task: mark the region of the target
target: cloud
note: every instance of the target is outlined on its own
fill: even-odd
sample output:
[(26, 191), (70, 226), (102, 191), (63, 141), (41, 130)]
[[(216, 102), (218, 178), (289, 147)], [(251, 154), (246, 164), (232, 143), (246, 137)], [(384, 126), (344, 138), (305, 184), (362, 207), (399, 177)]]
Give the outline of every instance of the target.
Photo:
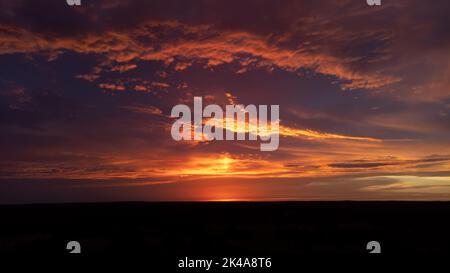
[(149, 90), (149, 88), (143, 85), (135, 85), (133, 88), (133, 90), (137, 91), (148, 92)]
[(446, 176), (445, 177), (435, 176), (423, 176), (401, 175), (395, 175), (391, 176), (379, 176), (369, 177), (358, 179), (364, 181), (383, 181), (383, 183), (379, 184), (374, 183), (373, 185), (366, 186), (361, 189), (363, 191), (369, 191), (397, 193), (424, 194), (437, 194), (444, 197), (448, 197), (450, 194), (450, 177)]
[(161, 89), (165, 89), (169, 87), (170, 87), (170, 85), (166, 83), (160, 82), (153, 82), (150, 84), (154, 87)]
[(85, 80), (91, 82), (92, 82), (98, 79), (101, 76), (94, 74), (79, 74), (81, 75), (76, 75), (75, 78)]
[(162, 114), (162, 110), (154, 106), (124, 106), (123, 108), (131, 111), (135, 113), (139, 113), (153, 115), (161, 116)]
[(121, 72), (125, 72), (136, 68), (138, 66), (135, 64), (125, 64), (123, 65), (113, 66), (111, 69), (111, 71), (117, 71), (123, 73)]
[(179, 62), (175, 65), (174, 69), (177, 71), (182, 71), (191, 66), (192, 65), (191, 63), (183, 62)]
[[(106, 32), (101, 35), (83, 34), (84, 38), (56, 37), (51, 39), (38, 33), (34, 33), (17, 27), (6, 27), (0, 28), (2, 45), (0, 49), (0, 54), (23, 53), (29, 53), (46, 51), (69, 50), (85, 54), (92, 53), (105, 55), (111, 60), (122, 63), (137, 59), (151, 61), (162, 61), (169, 64), (180, 58), (194, 62), (206, 61), (206, 67), (211, 67), (230, 63), (252, 55), (253, 63), (240, 62), (242, 67), (266, 67), (275, 66), (288, 71), (293, 71), (303, 68), (308, 69), (346, 81), (342, 86), (346, 89), (365, 88), (369, 89), (381, 87), (399, 81), (398, 78), (377, 73), (364, 73), (353, 70), (346, 64), (346, 60), (336, 57), (325, 52), (317, 52), (307, 48), (286, 48), (278, 46), (276, 42), (269, 42), (266, 37), (244, 32), (219, 32), (208, 26), (190, 26), (169, 22), (160, 22), (158, 23), (149, 23), (130, 33)], [(187, 31), (186, 35), (193, 29), (201, 29), (205, 32), (195, 39), (180, 39), (173, 41), (156, 40), (152, 43), (158, 44), (157, 50), (151, 44), (147, 45), (140, 43), (137, 37), (155, 37), (159, 33), (153, 33), (151, 28), (155, 26), (181, 31)], [(136, 64), (125, 64), (111, 68), (111, 70), (123, 72), (135, 68)], [(192, 64), (182, 61), (175, 64), (175, 70), (182, 71)]]
[(383, 140), (369, 137), (349, 136), (336, 134), (326, 133), (316, 131), (308, 129), (306, 129), (292, 128), (283, 126), (281, 127), (280, 128), (280, 134), (284, 136), (299, 137), (306, 137), (312, 139), (331, 139), (352, 140), (363, 141), (376, 142), (380, 142)]
[[(417, 177), (446, 177), (449, 167), (449, 67), (448, 2), (439, 0), (428, 6), (416, 0), (384, 3), (382, 7), (373, 9), (358, 1), (305, 1), (296, 3), (275, 1), (203, 1), (188, 3), (176, 0), (158, 1), (95, 1), (73, 10), (56, 1), (19, 1), (15, 3), (0, 0), (0, 60), (4, 65), (0, 72), (1, 170), (2, 179), (59, 179), (72, 186), (70, 179), (83, 179), (85, 187), (121, 187), (121, 197), (132, 191), (128, 186), (139, 186), (133, 196), (158, 200), (193, 198), (263, 198), (362, 199), (419, 197), (435, 198), (445, 196), (439, 193), (438, 179), (419, 182)], [(170, 136), (171, 119), (165, 115), (177, 103), (192, 103), (193, 96), (203, 96), (205, 102), (220, 104), (280, 104), (280, 148), (274, 153), (260, 154), (259, 143), (223, 141), (174, 142)], [(429, 192), (416, 192), (428, 182), (435, 188)], [(44, 189), (34, 189), (35, 193), (45, 194)], [(55, 189), (55, 185), (44, 183), (48, 189)]]
[(395, 163), (390, 163), (372, 162), (368, 162), (366, 163), (335, 163), (327, 165), (330, 167), (337, 168), (373, 168), (392, 165)]
[[(448, 71), (448, 58), (438, 58), (448, 56), (448, 43), (445, 26), (448, 5), (443, 1), (437, 1), (430, 7), (423, 8), (420, 1), (387, 3), (378, 9), (369, 9), (359, 3), (327, 1), (316, 3), (272, 3), (265, 1), (261, 3), (231, 4), (220, 1), (213, 3), (196, 3), (191, 6), (192, 15), (176, 11), (171, 8), (183, 4), (178, 1), (143, 3), (136, 1), (116, 1), (109, 4), (93, 3), (78, 13), (50, 2), (45, 4), (46, 9), (36, 9), (34, 3), (6, 4), (2, 15), (0, 54), (70, 50), (82, 53), (103, 54), (118, 62), (128, 62), (134, 59), (161, 60), (168, 64), (174, 62), (174, 68), (178, 70), (203, 59), (209, 67), (238, 61), (242, 66), (236, 70), (242, 73), (256, 67), (270, 68), (274, 66), (287, 70), (309, 69), (338, 78), (343, 89), (377, 89), (404, 82), (417, 76), (417, 71), (406, 72), (401, 63), (407, 62), (412, 66), (423, 64), (421, 50), (433, 53), (433, 66), (423, 71)], [(436, 99), (448, 96), (440, 87), (437, 91), (421, 92), (434, 81), (441, 81), (440, 77), (436, 78), (434, 73), (422, 73), (428, 78), (417, 86), (417, 100), (422, 96)], [(58, 18), (43, 23), (37, 19), (46, 17), (46, 10), (57, 10)], [(18, 14), (29, 13), (27, 20), (15, 20)], [(266, 9), (274, 11), (269, 15), (262, 11)], [(402, 14), (394, 18), (390, 14)], [(101, 10), (105, 13), (99, 14), (96, 10)], [(401, 85), (397, 90), (405, 90)], [(237, 16), (242, 19), (234, 21)], [(408, 93), (412, 90), (408, 85)]]
[(105, 89), (115, 91), (123, 91), (125, 90), (125, 86), (123, 85), (119, 85), (111, 83), (100, 83), (98, 86), (103, 89)]

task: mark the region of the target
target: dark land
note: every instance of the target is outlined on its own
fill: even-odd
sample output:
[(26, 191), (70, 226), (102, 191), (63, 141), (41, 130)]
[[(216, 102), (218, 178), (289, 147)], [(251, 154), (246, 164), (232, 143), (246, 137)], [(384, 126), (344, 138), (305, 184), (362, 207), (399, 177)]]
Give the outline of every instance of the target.
[(450, 202), (379, 202), (183, 202), (141, 203), (55, 204), (9, 205), (0, 206), (1, 223), (0, 228), (0, 254), (67, 255), (66, 243), (73, 240), (80, 241), (83, 255), (134, 255), (147, 258), (154, 263), (169, 263), (171, 268), (176, 267), (176, 261), (185, 257), (195, 258), (230, 257), (271, 257), (275, 267), (278, 259), (283, 259), (284, 264), (292, 262), (293, 257), (340, 255), (345, 256), (369, 256), (366, 243), (373, 240), (380, 242), (383, 255), (450, 255)]

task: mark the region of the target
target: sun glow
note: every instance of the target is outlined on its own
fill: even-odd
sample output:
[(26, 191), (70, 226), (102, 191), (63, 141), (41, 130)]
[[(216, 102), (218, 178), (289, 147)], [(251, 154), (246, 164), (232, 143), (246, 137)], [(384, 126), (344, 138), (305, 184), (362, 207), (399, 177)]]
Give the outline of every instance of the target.
[(226, 155), (218, 158), (203, 158), (205, 159), (197, 158), (193, 159), (191, 166), (187, 167), (177, 171), (181, 175), (224, 175), (229, 174), (233, 164), (239, 161), (230, 157)]

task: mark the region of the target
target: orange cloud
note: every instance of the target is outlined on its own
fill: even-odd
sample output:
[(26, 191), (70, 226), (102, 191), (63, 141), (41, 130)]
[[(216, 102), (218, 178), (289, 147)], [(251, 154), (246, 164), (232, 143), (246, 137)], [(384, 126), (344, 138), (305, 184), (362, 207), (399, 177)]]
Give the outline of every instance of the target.
[(162, 110), (154, 106), (127, 106), (122, 108), (127, 109), (133, 112), (138, 113), (154, 115), (162, 115)]
[(114, 84), (110, 83), (100, 83), (98, 86), (103, 89), (105, 89), (115, 91), (123, 91), (125, 90), (125, 86), (121, 85)]
[(164, 89), (168, 88), (169, 86), (170, 88), (170, 85), (166, 83), (160, 82), (152, 82), (151, 85), (157, 88)]
[(138, 66), (135, 64), (125, 64), (123, 65), (113, 66), (111, 69), (111, 71), (117, 71), (123, 73), (121, 72), (125, 72), (136, 68)]
[[(265, 37), (241, 31), (229, 32), (217, 32), (209, 25), (199, 26), (189, 26), (174, 22), (150, 22), (130, 33), (122, 33), (110, 31), (99, 35), (86, 34), (82, 39), (68, 37), (48, 39), (44, 36), (16, 27), (10, 27), (0, 26), (1, 39), (0, 54), (51, 51), (64, 49), (82, 53), (91, 53), (102, 54), (115, 61), (121, 63), (128, 62), (134, 59), (141, 60), (159, 60), (169, 64), (176, 61), (176, 57), (180, 57), (184, 60), (198, 61), (205, 60), (208, 66), (215, 66), (239, 60), (242, 68), (253, 65), (257, 67), (266, 67), (270, 69), (275, 66), (288, 71), (294, 71), (301, 68), (305, 68), (349, 82), (342, 85), (344, 89), (364, 88), (368, 89), (381, 87), (400, 81), (397, 77), (376, 73), (362, 72), (351, 69), (346, 60), (327, 53), (311, 49), (306, 46), (292, 49), (279, 46), (275, 43), (269, 43)], [(144, 45), (136, 40), (138, 36), (156, 37), (152, 25), (170, 29), (174, 28), (182, 30), (185, 34), (196, 33), (201, 36), (196, 40), (183, 39), (176, 41), (165, 42), (159, 41), (160, 47), (156, 50), (152, 46)], [(188, 67), (192, 63), (184, 61), (175, 64), (175, 69), (179, 71)], [(136, 67), (132, 63), (112, 69), (119, 71), (125, 71)], [(242, 55), (249, 55), (253, 57), (240, 61)]]
[(334, 139), (351, 140), (362, 141), (379, 142), (383, 141), (381, 139), (366, 137), (351, 136), (335, 134), (325, 133), (320, 132), (308, 129), (300, 129), (281, 126), (280, 129), (280, 134), (284, 136), (299, 137), (305, 137), (311, 139)]
[(149, 91), (147, 87), (143, 85), (137, 85), (132, 88), (136, 91), (141, 91), (145, 92)]

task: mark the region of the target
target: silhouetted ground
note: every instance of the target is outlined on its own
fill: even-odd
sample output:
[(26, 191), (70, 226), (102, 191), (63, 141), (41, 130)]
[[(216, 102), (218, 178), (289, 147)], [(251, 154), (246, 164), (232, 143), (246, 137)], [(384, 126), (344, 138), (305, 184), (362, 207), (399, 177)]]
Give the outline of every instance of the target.
[(68, 241), (76, 240), (81, 243), (82, 255), (136, 255), (143, 256), (175, 269), (178, 259), (185, 258), (240, 257), (272, 257), (274, 266), (282, 259), (284, 264), (289, 263), (293, 258), (317, 255), (342, 255), (367, 256), (366, 243), (373, 240), (380, 242), (383, 255), (450, 255), (450, 202), (444, 202), (236, 202), (210, 202), (200, 203), (180, 202), (170, 203), (115, 203), (81, 204), (23, 205), (0, 206), (0, 254), (45, 254), (54, 255), (67, 253), (66, 245)]

